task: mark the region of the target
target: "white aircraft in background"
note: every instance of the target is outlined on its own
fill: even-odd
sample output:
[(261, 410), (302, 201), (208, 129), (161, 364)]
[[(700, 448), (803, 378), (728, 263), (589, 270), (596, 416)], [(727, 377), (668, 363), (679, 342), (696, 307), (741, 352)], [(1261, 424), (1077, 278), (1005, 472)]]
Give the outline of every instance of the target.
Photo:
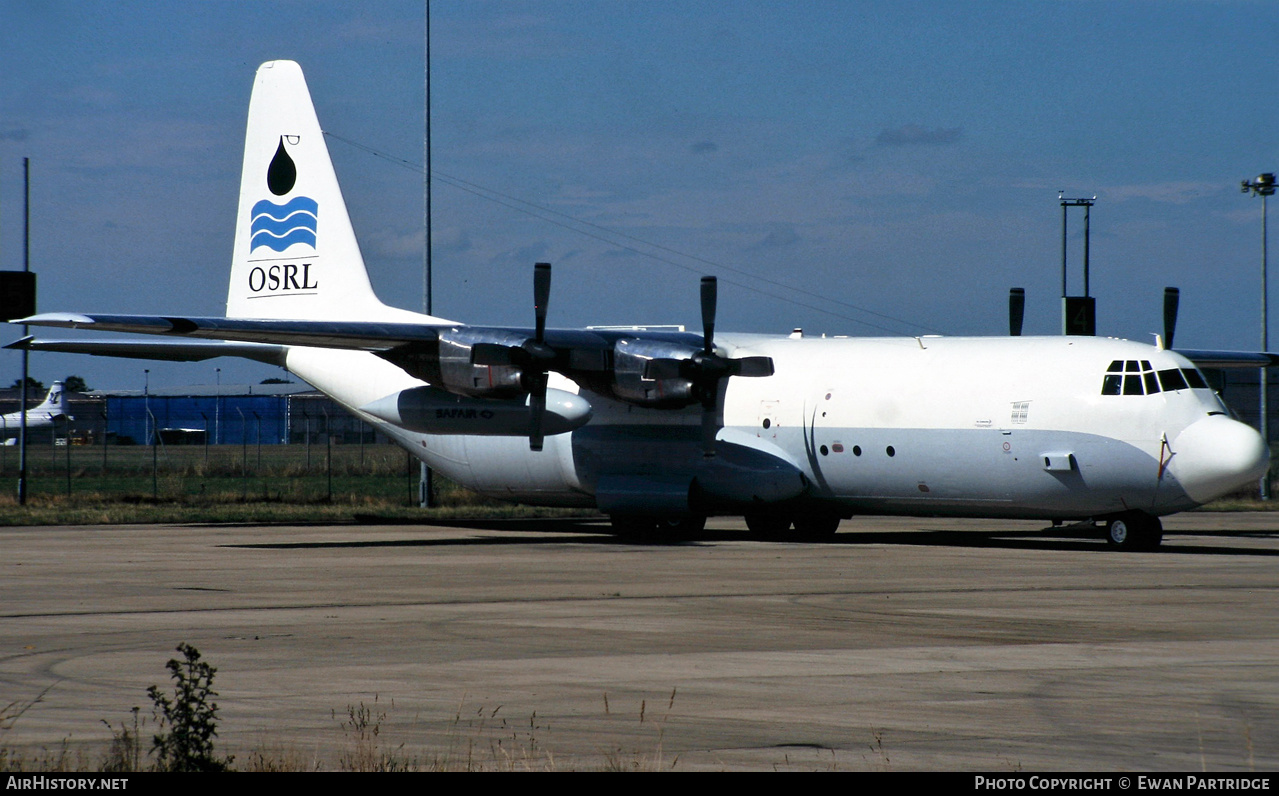
[[(67, 413), (63, 390), (63, 383), (59, 381), (53, 383), (42, 403), (27, 410), (27, 430), (53, 427), (57, 421), (63, 418), (72, 419)], [(21, 425), (21, 411), (6, 414), (0, 417), (0, 437), (4, 440), (3, 445), (15, 445)]]
[(386, 306), (372, 291), (301, 70), (293, 61), (274, 61), (259, 68), (250, 106), (226, 318), (47, 313), (18, 321), (25, 324), (153, 334), (185, 339), (154, 342), (18, 341), (28, 348), (184, 361), (231, 354), (283, 365), (450, 478), (482, 494), (538, 505), (597, 507), (624, 533), (700, 528), (708, 515), (743, 514), (750, 529), (775, 538), (823, 538), (855, 514), (939, 515), (1104, 522), (1108, 541), (1121, 548), (1153, 548), (1162, 538), (1159, 516), (1190, 509), (1255, 482), (1268, 468), (1268, 450), (1255, 430), (1233, 419), (1189, 358), (1160, 346), (1093, 337), (847, 338), (715, 334), (716, 281), (702, 279), (702, 334), (637, 327), (546, 329), (551, 266), (538, 263), (534, 273), (534, 329), (474, 326)]

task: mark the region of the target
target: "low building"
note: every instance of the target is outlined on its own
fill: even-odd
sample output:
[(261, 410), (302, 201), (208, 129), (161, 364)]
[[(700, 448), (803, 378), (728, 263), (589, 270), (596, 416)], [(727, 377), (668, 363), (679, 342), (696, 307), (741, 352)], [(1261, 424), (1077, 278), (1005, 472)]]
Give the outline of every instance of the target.
[[(100, 390), (83, 393), (66, 393), (67, 408), (73, 419), (30, 439), (47, 442), (69, 436), (76, 444), (100, 444), (104, 438), (111, 444), (129, 445), (164, 444), (261, 445), (323, 443), (330, 434), (335, 445), (386, 442), (390, 440), (308, 385), (300, 383), (279, 384), (160, 387), (145, 390)], [(20, 401), (20, 390), (0, 390), (0, 413), (18, 411)], [(44, 395), (29, 399), (29, 406), (35, 406)]]

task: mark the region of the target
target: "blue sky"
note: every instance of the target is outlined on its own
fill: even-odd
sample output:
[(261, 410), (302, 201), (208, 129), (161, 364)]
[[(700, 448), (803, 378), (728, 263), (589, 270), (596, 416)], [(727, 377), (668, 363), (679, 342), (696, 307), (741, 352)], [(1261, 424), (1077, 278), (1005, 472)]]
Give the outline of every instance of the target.
[[(698, 323), (697, 282), (703, 272), (721, 277), (720, 329), (850, 334), (1004, 334), (1007, 289), (1028, 289), (1026, 333), (1056, 333), (1060, 324), (1060, 211), (1056, 195), (1098, 196), (1092, 219), (1092, 285), (1101, 333), (1146, 340), (1159, 328), (1162, 287), (1183, 289), (1179, 345), (1254, 349), (1258, 342), (1261, 201), (1240, 194), (1239, 180), (1279, 168), (1279, 7), (1272, 2), (619, 2), (434, 2), (432, 6), (435, 312), (473, 323), (530, 324), (532, 262), (555, 263), (551, 324)], [(32, 268), (40, 274), (40, 309), (217, 315), (223, 312), (249, 89), (258, 63), (278, 57), (302, 63), (325, 131), (398, 159), (422, 163), (423, 2), (39, 2), (0, 0), (0, 268), (21, 268), (21, 158), (33, 158)], [(391, 304), (420, 309), (423, 217), (421, 173), (333, 138), (328, 142), (375, 287)], [(278, 370), (231, 360), (183, 366), (42, 354), (33, 358), (33, 375), (47, 382), (74, 372), (101, 388), (139, 387), (145, 366), (156, 384), (200, 383), (261, 380)], [(1081, 216), (1071, 216), (1072, 293), (1081, 290)], [(0, 356), (3, 382), (17, 378), (21, 358), (9, 351)]]

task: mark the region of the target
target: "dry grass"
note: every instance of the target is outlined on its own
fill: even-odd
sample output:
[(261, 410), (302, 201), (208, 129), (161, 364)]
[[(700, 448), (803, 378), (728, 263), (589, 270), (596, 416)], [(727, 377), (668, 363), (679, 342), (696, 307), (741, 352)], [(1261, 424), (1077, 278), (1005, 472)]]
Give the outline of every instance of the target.
[[(230, 446), (213, 447), (207, 454), (202, 446), (177, 446), (154, 451), (144, 447), (112, 447), (106, 450), (106, 467), (102, 448), (79, 447), (37, 451), (28, 457), (28, 503), (20, 507), (13, 492), (0, 493), (0, 526), (173, 523), (339, 523), (374, 520), (429, 522), (433, 519), (578, 516), (588, 512), (570, 512), (522, 507), (482, 497), (438, 475), (435, 479), (435, 508), (425, 511), (417, 508), (418, 464), (396, 446), (336, 446), (330, 451), (314, 445), (309, 455), (304, 446), (263, 446), (260, 460), (256, 449)], [(16, 455), (9, 457), (3, 475), (15, 476)]]

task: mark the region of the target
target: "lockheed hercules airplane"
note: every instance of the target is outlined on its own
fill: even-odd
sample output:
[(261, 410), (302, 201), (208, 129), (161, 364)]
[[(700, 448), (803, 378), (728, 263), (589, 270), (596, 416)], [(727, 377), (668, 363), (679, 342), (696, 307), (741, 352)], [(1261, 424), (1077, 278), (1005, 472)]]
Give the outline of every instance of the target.
[(1269, 451), (1256, 431), (1233, 418), (1190, 359), (1162, 346), (1094, 337), (846, 338), (715, 334), (716, 280), (702, 279), (702, 334), (637, 327), (547, 329), (551, 269), (537, 263), (533, 281), (535, 326), (531, 329), (480, 327), (385, 306), (371, 287), (301, 69), (288, 60), (260, 66), (250, 105), (229, 292), (225, 318), (53, 313), (15, 321), (26, 324), (160, 335), (167, 341), (18, 341), (33, 349), (177, 360), (233, 355), (285, 366), (446, 476), (482, 494), (536, 505), (594, 507), (609, 515), (617, 531), (639, 535), (663, 528), (698, 530), (709, 515), (744, 515), (749, 529), (772, 538), (821, 538), (858, 513), (1019, 518), (1103, 523), (1109, 543), (1121, 548), (1152, 548), (1163, 538), (1159, 516), (1194, 508), (1256, 481), (1267, 470)]
[[(28, 409), (26, 423), (28, 430), (54, 427), (57, 420), (64, 418), (72, 419), (66, 411), (62, 382), (54, 382), (42, 403), (35, 407)], [(10, 434), (17, 434), (21, 424), (21, 411), (0, 416), (0, 435), (4, 445), (16, 444), (16, 436), (11, 438)]]

